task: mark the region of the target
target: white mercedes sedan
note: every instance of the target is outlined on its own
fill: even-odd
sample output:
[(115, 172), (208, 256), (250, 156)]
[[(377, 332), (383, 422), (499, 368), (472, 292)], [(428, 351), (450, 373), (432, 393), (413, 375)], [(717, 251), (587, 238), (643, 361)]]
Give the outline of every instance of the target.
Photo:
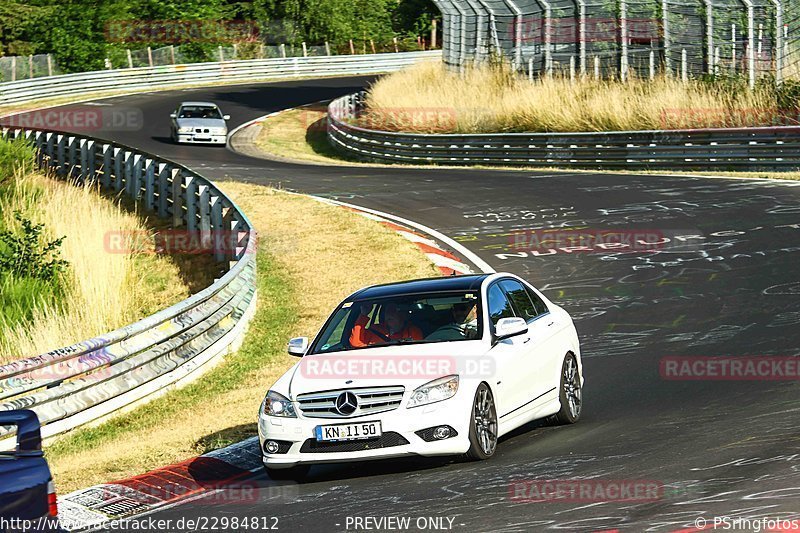
[(228, 131), (226, 121), (230, 119), (230, 115), (223, 115), (218, 106), (210, 102), (182, 102), (176, 110), (170, 114), (171, 124), (170, 129), (173, 142), (178, 143), (197, 143), (226, 144)]
[(289, 341), (289, 354), (302, 358), (269, 389), (259, 409), (258, 428), (263, 462), (269, 475), (277, 479), (301, 479), (307, 474), (310, 465), (416, 455), (427, 456), (463, 454), (478, 461), (494, 455), (499, 437), (533, 420), (551, 416), (555, 423), (574, 424), (581, 416), (583, 376), (578, 336), (569, 314), (519, 277), (505, 273), (424, 279), (369, 287), (352, 294), (337, 307), (313, 341), (303, 337)]

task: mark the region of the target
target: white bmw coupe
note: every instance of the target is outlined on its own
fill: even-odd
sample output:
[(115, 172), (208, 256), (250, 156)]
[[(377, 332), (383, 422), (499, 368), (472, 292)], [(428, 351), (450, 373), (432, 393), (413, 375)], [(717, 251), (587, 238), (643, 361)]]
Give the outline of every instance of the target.
[(277, 479), (301, 479), (312, 464), (354, 461), (415, 455), (428, 456), (463, 454), (472, 459), (486, 459), (494, 455), (499, 437), (532, 420), (548, 417), (561, 424), (575, 423), (581, 415), (583, 377), (578, 335), (569, 314), (519, 277), (505, 273), (424, 279), (369, 287), (352, 294), (337, 307), (313, 341), (303, 337), (290, 340), (288, 353), (302, 358), (269, 389), (259, 409), (258, 428), (263, 462), (269, 475)]

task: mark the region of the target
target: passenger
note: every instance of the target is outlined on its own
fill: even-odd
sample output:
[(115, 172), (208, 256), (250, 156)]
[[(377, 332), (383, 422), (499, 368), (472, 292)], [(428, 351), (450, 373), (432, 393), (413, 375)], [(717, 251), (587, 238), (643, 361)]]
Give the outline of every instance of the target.
[(423, 334), (421, 330), (409, 322), (407, 314), (397, 304), (389, 303), (384, 306), (383, 312), (384, 322), (367, 327), (369, 320), (368, 314), (371, 306), (367, 304), (361, 304), (361, 313), (356, 322), (351, 333), (350, 340), (350, 345), (357, 348), (374, 345), (389, 344), (395, 341), (418, 341), (423, 340)]

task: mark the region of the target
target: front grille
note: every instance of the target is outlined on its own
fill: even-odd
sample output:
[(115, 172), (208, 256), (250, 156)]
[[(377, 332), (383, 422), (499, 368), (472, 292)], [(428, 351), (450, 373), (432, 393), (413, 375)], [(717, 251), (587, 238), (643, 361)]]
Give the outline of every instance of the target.
[[(396, 409), (401, 403), (405, 388), (401, 386), (388, 386), (380, 387), (345, 389), (298, 395), (297, 400), (301, 413), (307, 417), (316, 418), (350, 418), (384, 412)], [(339, 395), (345, 392), (351, 392), (357, 396), (357, 408), (352, 414), (344, 415), (338, 412), (335, 407), (335, 402)]]
[(315, 439), (307, 439), (303, 444), (300, 450), (301, 453), (327, 453), (360, 451), (393, 447), (409, 444), (408, 440), (398, 433), (394, 432), (386, 432), (380, 438), (351, 441), (335, 442), (319, 442)]

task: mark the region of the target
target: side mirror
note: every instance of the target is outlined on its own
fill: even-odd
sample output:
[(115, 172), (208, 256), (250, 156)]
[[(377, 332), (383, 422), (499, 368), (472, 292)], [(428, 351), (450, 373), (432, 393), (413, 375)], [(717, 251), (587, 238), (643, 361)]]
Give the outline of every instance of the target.
[(306, 337), (299, 337), (295, 338), (292, 338), (288, 343), (287, 349), (289, 354), (297, 357), (301, 357), (305, 354), (308, 349), (309, 345), (309, 339)]
[(226, 115), (228, 114), (224, 115), (223, 116), (223, 120), (227, 121), (231, 119), (230, 115)]
[(499, 320), (495, 327), (495, 340), (498, 341), (508, 338), (523, 334), (528, 332), (528, 326), (525, 320), (519, 317), (510, 317), (506, 318), (503, 318)]
[(170, 114), (170, 118), (172, 119), (176, 119), (178, 117), (177, 113), (174, 112)]

